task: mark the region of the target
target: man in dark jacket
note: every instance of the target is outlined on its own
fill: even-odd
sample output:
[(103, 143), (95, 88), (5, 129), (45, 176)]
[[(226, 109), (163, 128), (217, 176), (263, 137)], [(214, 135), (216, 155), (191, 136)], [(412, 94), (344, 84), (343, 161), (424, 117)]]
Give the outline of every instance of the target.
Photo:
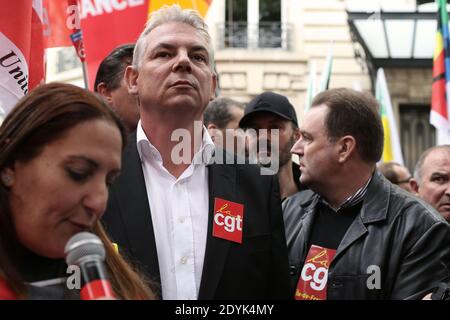
[(381, 157), (383, 146), (383, 131), (376, 100), (368, 94), (346, 89), (333, 89), (316, 96), (301, 128), (301, 137), (291, 150), (300, 156), (301, 182), (317, 193), (310, 200), (300, 203), (297, 210), (284, 211), (293, 287), (296, 299), (419, 299), (429, 292), (442, 280), (449, 276), (450, 258), (450, 227), (434, 209), (387, 181), (376, 169), (376, 164)]
[(175, 5), (154, 11), (145, 29), (137, 41), (132, 66), (125, 71), (129, 92), (138, 98), (141, 119), (135, 132), (131, 134), (123, 157), (121, 174), (110, 189), (107, 209), (102, 221), (109, 235), (118, 245), (120, 253), (127, 255), (141, 268), (145, 275), (161, 288), (160, 297), (166, 300), (286, 299), (290, 298), (288, 260), (277, 180), (274, 176), (262, 175), (259, 166), (224, 160), (226, 155), (216, 150), (209, 134), (202, 125), (203, 113), (208, 103), (214, 96), (217, 78), (213, 70), (213, 50), (210, 37), (203, 20), (195, 11), (182, 9)]

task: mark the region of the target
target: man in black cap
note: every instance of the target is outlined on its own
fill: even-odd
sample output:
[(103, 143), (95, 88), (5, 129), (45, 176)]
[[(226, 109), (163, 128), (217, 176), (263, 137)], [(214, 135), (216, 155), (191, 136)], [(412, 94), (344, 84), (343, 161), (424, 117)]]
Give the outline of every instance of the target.
[[(259, 163), (265, 166), (267, 166), (277, 160), (279, 169), (278, 176), (281, 199), (284, 199), (296, 193), (302, 189), (299, 180), (300, 173), (298, 165), (292, 161), (291, 148), (299, 138), (299, 132), (297, 119), (295, 109), (285, 96), (271, 92), (265, 92), (252, 99), (245, 108), (244, 116), (240, 121), (239, 126), (244, 129), (254, 129), (257, 134), (248, 134), (249, 140), (249, 150), (256, 150)], [(279, 134), (279, 138), (272, 142), (273, 135), (271, 130), (278, 129)], [(269, 157), (271, 161), (262, 161), (265, 156)], [(263, 146), (267, 146), (267, 151)]]

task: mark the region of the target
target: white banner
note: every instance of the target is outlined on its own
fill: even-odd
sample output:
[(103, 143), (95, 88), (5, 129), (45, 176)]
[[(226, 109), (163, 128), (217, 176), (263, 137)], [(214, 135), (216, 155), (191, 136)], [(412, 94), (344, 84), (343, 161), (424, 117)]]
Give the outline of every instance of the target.
[(26, 60), (20, 49), (1, 32), (0, 33), (0, 108), (0, 114), (2, 110), (6, 115), (13, 108), (17, 101), (25, 95), (28, 91), (28, 82), (29, 72)]

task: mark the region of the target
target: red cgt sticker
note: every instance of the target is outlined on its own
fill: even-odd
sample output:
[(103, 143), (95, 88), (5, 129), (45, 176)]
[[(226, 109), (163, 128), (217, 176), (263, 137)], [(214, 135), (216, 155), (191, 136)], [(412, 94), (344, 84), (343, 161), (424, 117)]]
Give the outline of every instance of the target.
[(315, 245), (311, 245), (310, 249), (306, 258), (305, 263), (302, 269), (297, 286), (295, 296), (295, 300), (327, 300), (327, 291), (328, 273), (329, 267), (335, 255), (336, 250), (330, 249)]
[(244, 205), (215, 197), (214, 213), (213, 236), (238, 243), (242, 243), (243, 218), (244, 210)]

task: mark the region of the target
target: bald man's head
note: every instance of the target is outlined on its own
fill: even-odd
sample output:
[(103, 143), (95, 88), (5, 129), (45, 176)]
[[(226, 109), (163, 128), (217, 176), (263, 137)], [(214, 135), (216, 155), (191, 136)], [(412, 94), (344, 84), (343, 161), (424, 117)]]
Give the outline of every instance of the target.
[(417, 195), (433, 206), (446, 220), (450, 222), (450, 145), (444, 145), (431, 148), (425, 151), (420, 158), (416, 166), (414, 173), (414, 179), (410, 182)]

